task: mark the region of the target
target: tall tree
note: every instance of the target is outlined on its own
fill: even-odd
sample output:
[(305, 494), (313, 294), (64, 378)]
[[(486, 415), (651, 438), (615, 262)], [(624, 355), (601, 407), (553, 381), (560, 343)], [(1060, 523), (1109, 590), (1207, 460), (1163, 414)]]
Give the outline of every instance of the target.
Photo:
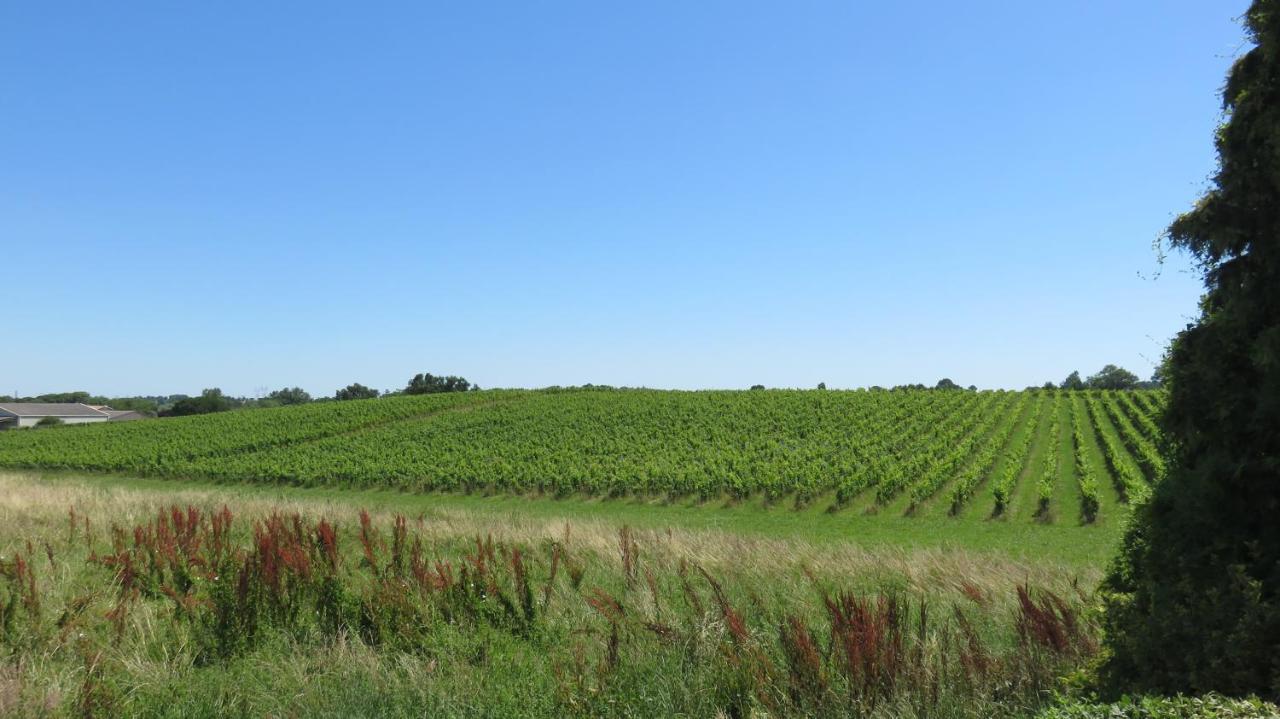
[(1098, 389), (1109, 389), (1118, 390), (1133, 389), (1139, 382), (1137, 375), (1125, 369), (1109, 363), (1101, 369), (1098, 373), (1089, 377), (1086, 384), (1089, 388)]
[(273, 400), (281, 405), (286, 405), (303, 404), (311, 402), (312, 398), (308, 392), (299, 387), (287, 388), (288, 387), (271, 392), (266, 399)]
[(379, 396), (379, 391), (365, 386), (359, 383), (353, 383), (335, 392), (335, 399), (342, 401), (375, 398)]
[(220, 388), (210, 388), (202, 391), (201, 396), (184, 398), (177, 401), (163, 414), (171, 416), (180, 416), (212, 413), (230, 410), (234, 405), (233, 400), (225, 396)]
[(1071, 390), (1075, 390), (1084, 389), (1086, 385), (1083, 380), (1082, 380), (1078, 371), (1072, 371), (1060, 386), (1062, 389)]
[(419, 373), (410, 379), (404, 391), (407, 395), (452, 392), (464, 392), (469, 390), (472, 384), (464, 378), (456, 376), (435, 376), (429, 373)]
[(1200, 264), (1206, 288), (1198, 320), (1175, 338), (1165, 369), (1170, 401), (1163, 419), (1170, 470), (1148, 504), (1136, 510), (1121, 551), (1104, 583), (1108, 653), (1101, 675), (1112, 691), (1214, 691), (1280, 697), (1280, 0), (1255, 0), (1244, 18), (1253, 47), (1234, 63), (1223, 92), (1226, 120), (1217, 133), (1218, 169), (1210, 189), (1191, 211), (1176, 219), (1167, 233), (1173, 246), (1190, 252)]

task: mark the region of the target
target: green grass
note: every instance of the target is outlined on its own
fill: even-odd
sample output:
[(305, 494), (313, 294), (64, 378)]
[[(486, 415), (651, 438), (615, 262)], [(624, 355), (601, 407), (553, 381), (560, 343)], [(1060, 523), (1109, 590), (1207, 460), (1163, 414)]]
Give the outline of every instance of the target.
[(1121, 521), (1088, 525), (1066, 522), (1046, 525), (1022, 521), (1005, 521), (980, 516), (959, 518), (946, 516), (908, 517), (893, 513), (869, 513), (853, 510), (829, 512), (825, 502), (815, 502), (799, 510), (787, 502), (768, 504), (764, 499), (699, 501), (687, 499), (672, 501), (629, 498), (521, 496), (508, 494), (412, 493), (381, 489), (367, 490), (285, 487), (247, 483), (228, 484), (201, 480), (176, 480), (62, 472), (16, 474), (50, 489), (68, 484), (106, 493), (123, 489), (163, 497), (174, 491), (191, 490), (216, 493), (233, 501), (339, 503), (415, 516), (422, 513), (458, 511), (473, 513), (497, 524), (514, 520), (533, 520), (554, 523), (590, 521), (655, 529), (711, 530), (769, 539), (795, 539), (817, 544), (852, 543), (871, 549), (954, 549), (994, 554), (1023, 561), (1054, 562), (1080, 568), (1098, 568), (1112, 555), (1122, 533)]
[[(1028, 715), (1046, 706), (1057, 677), (1091, 660), (1097, 635), (1077, 588), (1097, 581), (1098, 568), (924, 540), (920, 546), (761, 524), (759, 518), (821, 518), (776, 507), (646, 507), (630, 501), (532, 500), (213, 485), (208, 483), (0, 473), (0, 614), (0, 716), (724, 716), (1008, 717)], [(1060, 647), (1042, 633), (1020, 631), (1019, 585), (1040, 597), (1051, 591), (1073, 607), (1081, 633)], [(201, 509), (194, 534), (178, 529), (169, 506)], [(337, 525), (337, 560), (327, 561), (319, 528), (322, 521)], [(225, 505), (236, 518), (219, 541), (208, 518)], [(815, 652), (789, 650), (795, 636), (811, 636)], [(398, 561), (396, 546), (412, 547), (423, 563)], [(868, 652), (868, 663), (843, 660), (847, 651)], [(838, 622), (830, 601), (842, 606), (853, 625)], [(861, 517), (890, 536), (885, 517)], [(725, 514), (736, 518), (736, 530), (709, 520)], [(396, 540), (397, 515), (404, 518), (404, 542)], [(514, 569), (518, 551), (527, 581)]]

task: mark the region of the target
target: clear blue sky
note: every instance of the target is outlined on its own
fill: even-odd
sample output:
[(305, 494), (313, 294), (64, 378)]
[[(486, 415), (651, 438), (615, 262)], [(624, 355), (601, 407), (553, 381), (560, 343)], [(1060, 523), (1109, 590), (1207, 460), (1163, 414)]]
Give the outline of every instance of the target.
[(193, 392), (214, 385), (236, 395), (293, 384), (324, 395), (352, 381), (389, 389), (419, 371), (462, 374), (486, 387), (602, 383), (683, 388), (931, 383), (944, 376), (985, 387), (1020, 387), (1115, 362), (1147, 377), (1168, 339), (1192, 317), (1201, 285), (1184, 258), (1172, 257), (1159, 278), (1153, 239), (1201, 193), (1215, 164), (1211, 144), (1225, 69), (1245, 47), (1236, 18), (1248, 3), (1156, 0), (1035, 3), (733, 2), (640, 3), (11, 2), (0, 8), (0, 337), (0, 394), (82, 389), (109, 394)]

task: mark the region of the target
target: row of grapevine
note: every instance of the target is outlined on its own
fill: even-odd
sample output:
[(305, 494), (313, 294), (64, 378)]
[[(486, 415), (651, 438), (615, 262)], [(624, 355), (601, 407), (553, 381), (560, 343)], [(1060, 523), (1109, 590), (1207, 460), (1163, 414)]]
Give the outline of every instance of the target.
[(1036, 434), (1041, 412), (1046, 400), (1037, 399), (1034, 411), (1028, 414), (1023, 423), (1023, 431), (1021, 437), (1010, 450), (1006, 461), (1001, 471), (992, 482), (992, 492), (995, 504), (994, 513), (1003, 514), (1008, 508), (1018, 477), (1022, 471), (1026, 455)]
[(921, 437), (931, 431), (939, 418), (953, 416), (962, 405), (947, 403), (948, 396), (935, 393), (928, 403), (916, 405), (903, 401), (896, 402), (886, 414), (892, 413), (890, 422), (886, 423), (887, 430), (865, 437), (864, 454), (855, 471), (847, 472), (840, 475), (836, 483), (836, 505), (841, 506), (847, 504), (862, 492), (880, 482)]
[(1047, 448), (1044, 454), (1044, 466), (1036, 484), (1038, 501), (1037, 516), (1045, 517), (1049, 509), (1054, 489), (1059, 473), (1059, 459), (1060, 423), (1059, 416), (1060, 398), (1054, 398), (1050, 413)]
[(1138, 392), (1131, 393), (1136, 403), (1147, 411), (1148, 414), (1156, 415), (1162, 412), (1167, 402), (1167, 393), (1163, 390), (1154, 390), (1156, 391)]
[(1081, 515), (1087, 523), (1095, 520), (1100, 506), (1100, 496), (1099, 483), (1092, 463), (1088, 457), (1088, 447), (1083, 428), (1087, 417), (1087, 412), (1079, 411), (1078, 402), (1073, 401), (1073, 442), (1075, 467), (1081, 494)]
[[(1028, 406), (1033, 406), (1038, 402), (1027, 394), (1023, 394), (1012, 411), (1008, 413), (1007, 418), (994, 432), (986, 443), (979, 448), (967, 467), (963, 469), (952, 484), (949, 514), (958, 515), (971, 498), (983, 480), (989, 476), (1013, 434), (1020, 426), (1018, 420), (1026, 415)], [(1014, 446), (1007, 455), (1006, 468), (1010, 462), (1020, 464), (1020, 458), (1015, 457), (1018, 448)]]
[(975, 423), (964, 437), (943, 452), (939, 461), (911, 487), (911, 509), (933, 496), (965, 467), (977, 465), (979, 476), (995, 461), (997, 447), (992, 448), (992, 444), (1001, 444), (1008, 437), (997, 432), (995, 436), (991, 436), (994, 428), (1007, 418), (1012, 421), (1012, 409), (1019, 404), (1014, 393), (1003, 393), (1004, 395), (991, 412), (984, 413), (979, 421)]
[(957, 423), (937, 429), (911, 459), (908, 470), (900, 483), (893, 487), (883, 486), (877, 488), (877, 499), (879, 504), (885, 504), (903, 490), (908, 490), (911, 508), (928, 498), (953, 476), (972, 452), (974, 446), (1001, 416), (997, 409), (1002, 403), (1002, 393), (994, 393), (981, 406)]
[(1165, 464), (1158, 447), (1132, 424), (1129, 413), (1125, 412), (1121, 404), (1114, 395), (1109, 394), (1102, 403), (1112, 423), (1116, 428), (1126, 448), (1141, 467), (1147, 479), (1152, 482), (1158, 481), (1165, 473)]
[(1113, 427), (1105, 417), (1102, 402), (1097, 395), (1091, 393), (1086, 396), (1085, 402), (1102, 444), (1104, 460), (1122, 501), (1129, 502), (1139, 501), (1147, 496), (1149, 488), (1141, 472), (1131, 461)]
[(875, 480), (875, 503), (881, 506), (887, 504), (921, 477), (940, 461), (941, 449), (953, 444), (972, 431), (973, 427), (986, 415), (989, 407), (996, 399), (996, 393), (987, 393), (980, 403), (968, 411), (920, 418), (928, 424), (927, 432), (918, 441), (911, 444), (900, 444), (893, 453), (894, 461), (889, 463)]
[(1141, 432), (1144, 438), (1149, 442), (1156, 445), (1160, 443), (1162, 435), (1155, 418), (1159, 411), (1147, 409), (1131, 396), (1132, 392), (1115, 392), (1110, 395), (1117, 400), (1120, 406), (1131, 421)]

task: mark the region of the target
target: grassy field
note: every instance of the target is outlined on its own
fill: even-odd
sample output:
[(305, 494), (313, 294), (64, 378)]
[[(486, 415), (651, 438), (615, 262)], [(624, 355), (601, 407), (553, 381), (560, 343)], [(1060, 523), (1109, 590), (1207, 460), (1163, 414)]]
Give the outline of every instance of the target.
[(1087, 662), (1097, 646), (1084, 592), (1099, 578), (1098, 566), (1048, 557), (1020, 559), (1007, 552), (950, 543), (872, 541), (754, 523), (750, 516), (778, 516), (778, 510), (731, 509), (740, 524), (716, 526), (709, 508), (656, 507), (642, 525), (631, 502), (548, 502), (523, 508), (478, 497), (413, 497), (388, 493), (357, 493), (9, 473), (0, 475), (0, 647), (0, 716), (416, 716), (433, 712), (453, 716), (1020, 716), (1049, 704), (1060, 677)]
[(798, 509), (789, 504), (770, 503), (764, 497), (736, 500), (703, 501), (691, 498), (676, 500), (631, 497), (617, 498), (581, 495), (563, 497), (447, 492), (412, 493), (391, 489), (344, 489), (320, 487), (297, 487), (248, 482), (231, 484), (204, 479), (171, 479), (61, 471), (11, 471), (7, 474), (51, 486), (67, 484), (104, 491), (129, 491), (163, 498), (171, 493), (194, 492), (258, 503), (286, 505), (301, 501), (323, 506), (327, 503), (416, 516), (421, 513), (454, 512), (481, 517), (497, 526), (505, 522), (600, 523), (654, 530), (716, 531), (763, 540), (801, 541), (819, 546), (829, 544), (853, 544), (871, 550), (958, 550), (979, 554), (987, 553), (1024, 562), (1049, 562), (1083, 570), (1096, 570), (1111, 556), (1120, 537), (1126, 515), (1119, 512), (1093, 524), (1016, 522), (990, 517), (904, 516), (900, 514), (849, 511), (831, 512), (819, 501)]

